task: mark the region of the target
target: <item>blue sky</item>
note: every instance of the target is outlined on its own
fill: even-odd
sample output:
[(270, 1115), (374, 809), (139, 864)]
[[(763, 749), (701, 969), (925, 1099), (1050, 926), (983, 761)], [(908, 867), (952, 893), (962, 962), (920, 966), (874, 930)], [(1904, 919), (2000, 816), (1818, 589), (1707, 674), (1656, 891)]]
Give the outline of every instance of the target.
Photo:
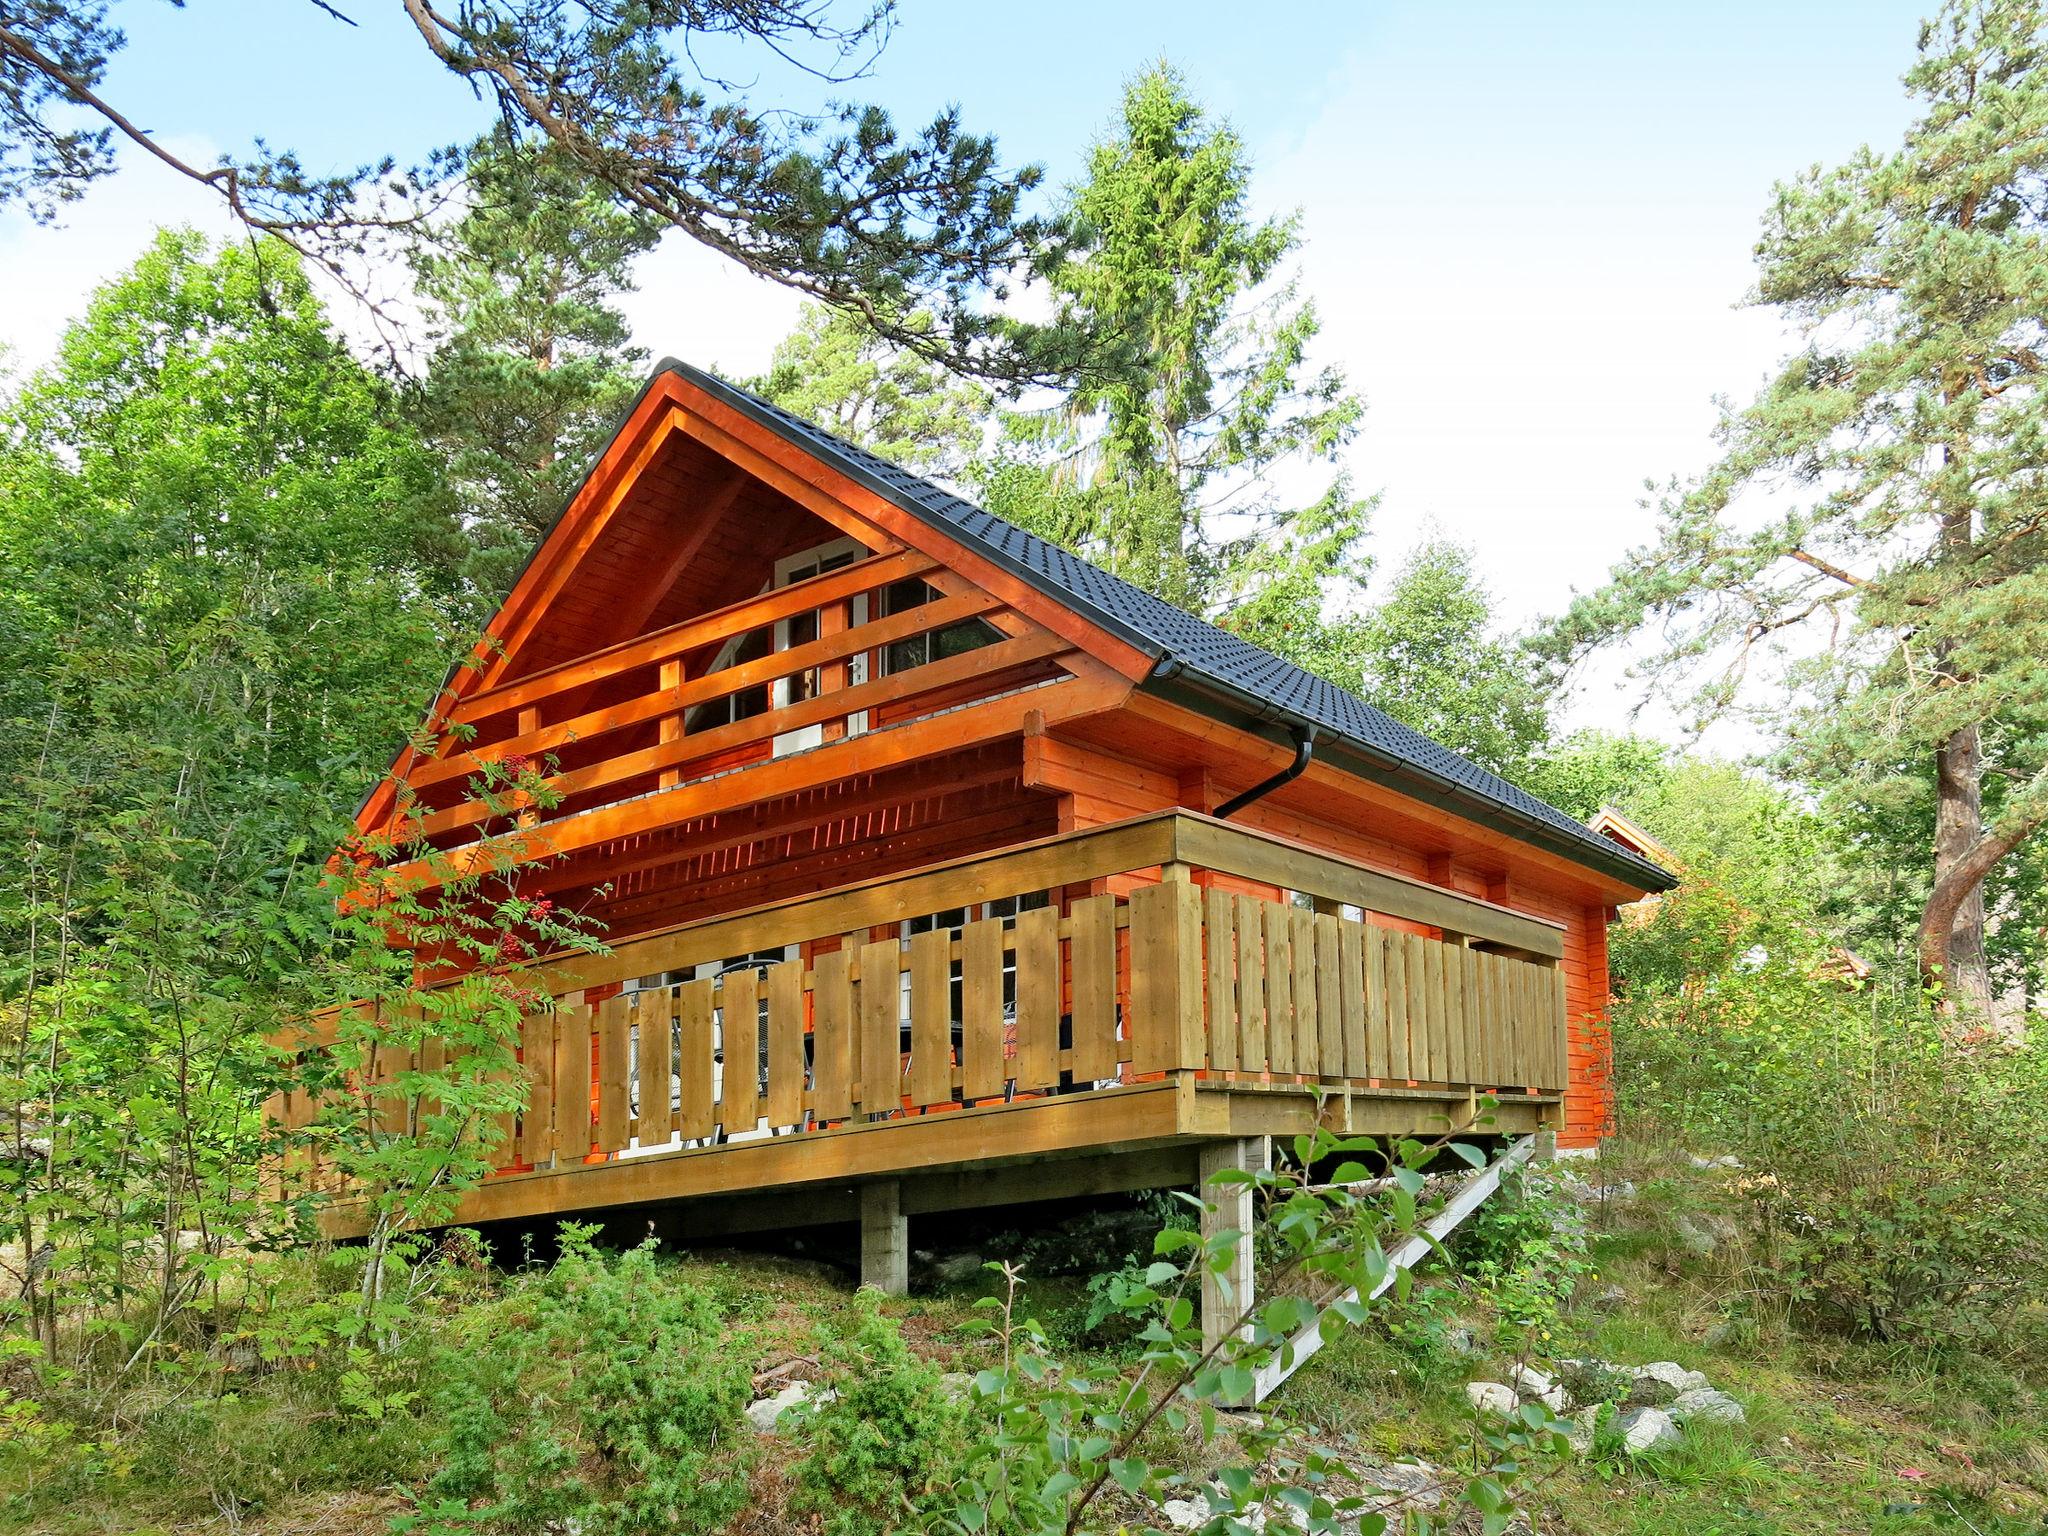
[[(1649, 530), (1636, 503), (1644, 480), (1694, 471), (1710, 458), (1715, 394), (1748, 395), (1789, 342), (1770, 315), (1733, 309), (1750, 279), (1750, 248), (1773, 181), (1868, 143), (1894, 143), (1909, 114), (1899, 86), (1927, 0), (1740, 0), (1711, 7), (1663, 3), (1269, 5), (1050, 3), (1021, 7), (901, 0), (894, 38), (868, 78), (838, 88), (735, 60), (763, 97), (808, 107), (832, 92), (880, 101), (908, 123), (958, 101), (971, 128), (997, 134), (1010, 160), (1042, 162), (1056, 183), (1073, 178), (1131, 71), (1163, 56), (1246, 138), (1263, 208), (1302, 213), (1304, 285), (1325, 315), (1324, 353), (1347, 368), (1369, 407), (1350, 465), (1359, 486), (1383, 492), (1376, 547), (1386, 569), (1432, 528), (1474, 545), (1506, 623), (1557, 610)], [(244, 144), (252, 124), (320, 168), (391, 153), (402, 159), (475, 132), (487, 111), (428, 57), (392, 0), (339, 0), (362, 25), (343, 27), (300, 0), (130, 0), (116, 9), (132, 40), (109, 73), (106, 93), (143, 123), (202, 156)], [(144, 165), (104, 184), (56, 231), (0, 214), (0, 269), (9, 279), (0, 332), (23, 366), (45, 359), (64, 316), (165, 220), (215, 221), (201, 194)], [(793, 299), (673, 240), (645, 261), (630, 312), (648, 349), (739, 372), (758, 367), (795, 312)], [(1627, 694), (1604, 677), (1578, 703), (1579, 718), (1613, 723)]]

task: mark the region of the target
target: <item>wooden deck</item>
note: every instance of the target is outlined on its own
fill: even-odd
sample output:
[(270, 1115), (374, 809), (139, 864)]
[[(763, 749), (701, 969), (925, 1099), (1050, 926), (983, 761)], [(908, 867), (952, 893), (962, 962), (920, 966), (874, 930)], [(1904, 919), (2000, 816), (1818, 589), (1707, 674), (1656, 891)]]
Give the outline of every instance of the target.
[[(1553, 1125), (1566, 1074), (1560, 929), (1526, 915), (1186, 812), (1169, 811), (639, 937), (609, 953), (541, 969), (556, 1007), (526, 1020), (520, 1056), (528, 1107), (508, 1128), (508, 1166), (465, 1197), (454, 1219), (470, 1223), (682, 1202), (716, 1202), (723, 1229), (844, 1219), (864, 1182), (895, 1181), (902, 1211), (1001, 1202), (1090, 1190), (1192, 1182), (1196, 1149), (1223, 1139), (1299, 1133), (1317, 1120), (1359, 1133), (1429, 1133), (1472, 1124), (1484, 1096), (1499, 1103), (1484, 1131), (1509, 1135)], [(369, 1081), (389, 1080), (398, 1062), (366, 1063)], [(352, 1225), (345, 1202), (334, 1209), (337, 1235)], [(312, 1107), (286, 1101), (281, 1112), (296, 1121)]]

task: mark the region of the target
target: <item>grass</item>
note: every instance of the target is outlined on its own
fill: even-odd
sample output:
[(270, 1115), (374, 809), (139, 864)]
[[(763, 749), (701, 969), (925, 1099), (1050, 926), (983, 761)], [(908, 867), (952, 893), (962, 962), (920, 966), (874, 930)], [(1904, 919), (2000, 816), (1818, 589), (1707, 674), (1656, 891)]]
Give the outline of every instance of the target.
[[(1745, 1426), (1695, 1426), (1681, 1447), (1653, 1456), (1569, 1462), (1541, 1474), (1530, 1510), (1536, 1531), (1588, 1536), (1888, 1536), (2048, 1534), (2048, 1394), (2007, 1361), (1936, 1361), (1788, 1331), (1771, 1320), (1745, 1319), (1739, 1255), (1707, 1261), (1688, 1253), (1670, 1228), (1673, 1213), (1713, 1209), (1713, 1176), (1678, 1174), (1647, 1182), (1636, 1202), (1599, 1213), (1583, 1295), (1621, 1286), (1626, 1306), (1568, 1308), (1550, 1350), (1632, 1363), (1668, 1359), (1700, 1371), (1747, 1407)], [(40, 1421), (0, 1424), (0, 1528), (53, 1536), (185, 1532), (287, 1536), (373, 1536), (408, 1506), (403, 1491), (425, 1476), (417, 1405), (378, 1423), (340, 1410), (333, 1374), (314, 1370), (160, 1386), (123, 1402), (117, 1427), (96, 1430), (62, 1388), (45, 1394)], [(1378, 1458), (1419, 1457), (1451, 1471), (1474, 1464), (1476, 1426), (1463, 1395), (1467, 1379), (1498, 1379), (1510, 1362), (1484, 1295), (1452, 1276), (1425, 1282), (1397, 1326), (1342, 1332), (1285, 1387), (1285, 1406), (1326, 1440)], [(766, 1364), (815, 1353), (817, 1340), (852, 1324), (852, 1287), (842, 1271), (800, 1258), (709, 1252), (678, 1256), (674, 1272), (704, 1288)], [(914, 1349), (948, 1369), (971, 1369), (984, 1345), (967, 1330), (977, 1298), (995, 1293), (999, 1279), (983, 1272), (940, 1292), (886, 1303)], [(1028, 1302), (1051, 1333), (1091, 1368), (1115, 1367), (1131, 1350), (1086, 1332), (1086, 1278), (1066, 1273), (1031, 1282)], [(773, 1475), (766, 1474), (734, 1536), (796, 1536)], [(1451, 1346), (1453, 1328), (1471, 1327), (1492, 1353), (1467, 1358)]]

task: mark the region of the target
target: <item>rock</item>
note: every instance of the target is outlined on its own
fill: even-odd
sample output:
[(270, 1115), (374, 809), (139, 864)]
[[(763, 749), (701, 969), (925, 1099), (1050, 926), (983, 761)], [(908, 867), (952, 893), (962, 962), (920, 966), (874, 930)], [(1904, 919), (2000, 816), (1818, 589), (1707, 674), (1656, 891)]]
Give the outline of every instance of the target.
[(1668, 1414), (1678, 1423), (1707, 1422), (1741, 1424), (1746, 1422), (1746, 1413), (1740, 1403), (1726, 1393), (1705, 1386), (1681, 1392), (1668, 1406)]
[(1631, 1298), (1624, 1288), (1615, 1285), (1608, 1287), (1592, 1299), (1591, 1305), (1598, 1311), (1613, 1312), (1628, 1306)]
[(1446, 1495), (1445, 1475), (1429, 1463), (1417, 1461), (1393, 1463), (1361, 1462), (1353, 1468), (1356, 1479), (1367, 1490), (1362, 1508), (1343, 1517), (1354, 1525), (1360, 1515), (1381, 1514), (1388, 1516), (1390, 1529), (1401, 1529), (1401, 1512), (1410, 1508), (1428, 1510), (1440, 1507)]
[(1569, 1447), (1574, 1453), (1582, 1456), (1590, 1453), (1594, 1446), (1601, 1414), (1610, 1410), (1605, 1403), (1590, 1406), (1579, 1411), (1570, 1422), (1565, 1431)]
[(1564, 1413), (1570, 1404), (1570, 1394), (1555, 1378), (1543, 1370), (1517, 1362), (1508, 1372), (1510, 1383), (1524, 1401), (1540, 1401), (1553, 1413)]
[(1483, 1348), (1476, 1332), (1472, 1328), (1460, 1326), (1448, 1330), (1444, 1340), (1446, 1349), (1452, 1354), (1463, 1357), (1475, 1357), (1483, 1353)]
[[(1206, 1499), (1172, 1499), (1164, 1501), (1159, 1508), (1169, 1525), (1179, 1530), (1193, 1530), (1207, 1524), (1218, 1510), (1230, 1508), (1230, 1499), (1219, 1490), (1217, 1504), (1213, 1507)], [(1266, 1511), (1262, 1508), (1254, 1507), (1243, 1512), (1238, 1518), (1253, 1531), (1262, 1531), (1266, 1524)]]
[(1664, 1361), (1633, 1367), (1627, 1372), (1631, 1383), (1627, 1401), (1630, 1407), (1664, 1407), (1683, 1393), (1707, 1388), (1710, 1384), (1704, 1374), (1688, 1370), (1675, 1362)]
[(975, 1379), (974, 1373), (960, 1371), (948, 1371), (941, 1374), (938, 1383), (940, 1392), (949, 1399), (956, 1400), (965, 1399), (973, 1395)]
[(1705, 1224), (1691, 1216), (1681, 1214), (1675, 1218), (1672, 1224), (1674, 1234), (1683, 1248), (1698, 1257), (1711, 1257), (1719, 1248), (1719, 1239)]
[(942, 1284), (961, 1284), (974, 1278), (981, 1273), (985, 1261), (981, 1255), (974, 1253), (953, 1254), (936, 1261), (932, 1268), (933, 1277)]
[(1643, 1407), (1625, 1414), (1619, 1422), (1623, 1448), (1632, 1455), (1682, 1444), (1682, 1435), (1670, 1415), (1656, 1407)]
[(757, 1432), (768, 1434), (777, 1432), (779, 1421), (784, 1411), (812, 1403), (820, 1405), (832, 1401), (836, 1394), (827, 1389), (821, 1391), (813, 1383), (799, 1380), (790, 1383), (771, 1396), (754, 1401), (744, 1410), (747, 1420)]
[(1479, 1413), (1495, 1417), (1505, 1418), (1513, 1414), (1519, 1406), (1520, 1400), (1514, 1389), (1503, 1383), (1475, 1381), (1467, 1384), (1466, 1393), (1471, 1406)]

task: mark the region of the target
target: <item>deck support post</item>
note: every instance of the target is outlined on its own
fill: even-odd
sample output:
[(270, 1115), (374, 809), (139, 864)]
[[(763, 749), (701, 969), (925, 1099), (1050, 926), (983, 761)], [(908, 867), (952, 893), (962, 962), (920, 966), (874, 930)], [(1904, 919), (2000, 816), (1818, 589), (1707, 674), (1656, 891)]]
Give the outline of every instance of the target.
[[(1270, 1139), (1264, 1136), (1213, 1141), (1202, 1146), (1199, 1155), (1200, 1197), (1205, 1201), (1200, 1232), (1205, 1244), (1227, 1230), (1240, 1234), (1230, 1265), (1220, 1274), (1205, 1266), (1202, 1273), (1201, 1318), (1205, 1348), (1216, 1346), (1253, 1301), (1255, 1200), (1253, 1187), (1248, 1184), (1210, 1185), (1213, 1176), (1225, 1170), (1264, 1172), (1270, 1163)], [(1249, 1328), (1239, 1330), (1241, 1336), (1248, 1336)]]
[(861, 1257), (860, 1281), (863, 1286), (872, 1286), (891, 1296), (907, 1296), (909, 1287), (908, 1218), (903, 1214), (901, 1180), (887, 1179), (862, 1185), (860, 1192)]

